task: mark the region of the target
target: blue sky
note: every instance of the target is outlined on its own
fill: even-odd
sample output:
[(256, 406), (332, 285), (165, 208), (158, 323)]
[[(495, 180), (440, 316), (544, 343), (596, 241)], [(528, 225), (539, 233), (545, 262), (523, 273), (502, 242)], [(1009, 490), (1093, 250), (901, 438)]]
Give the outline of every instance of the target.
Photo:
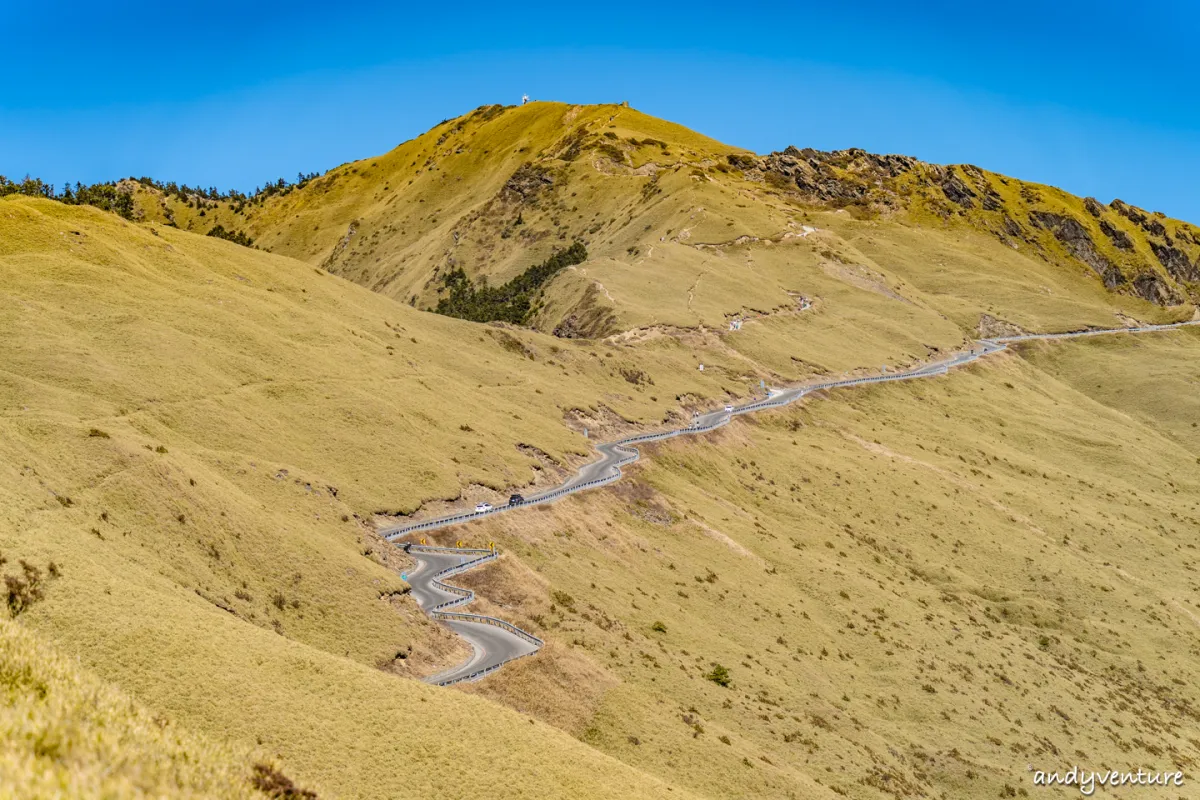
[(759, 153), (794, 145), (905, 153), (936, 162), (966, 162), (1106, 200), (1115, 197), (1200, 224), (1200, 104), (1196, 100), (1200, 6), (1176, 0), (1147, 5), (1069, 0), (980, 4), (957, 2), (692, 3), (682, 8), (643, 2), (527, 4), (425, 3), (420, 11), (382, 2), (209, 2), (197, 5), (121, 0), (105, 2), (0, 0), (0, 174), (89, 182), (134, 175), (245, 190), (279, 176), (292, 177), (384, 151), (441, 121), (488, 102), (517, 103), (521, 95), (574, 102), (623, 102)]

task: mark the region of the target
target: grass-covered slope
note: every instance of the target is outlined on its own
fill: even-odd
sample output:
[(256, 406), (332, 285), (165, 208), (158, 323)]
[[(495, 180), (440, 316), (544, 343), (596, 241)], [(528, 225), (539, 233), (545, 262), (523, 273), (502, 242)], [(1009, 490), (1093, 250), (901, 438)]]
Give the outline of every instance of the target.
[[(1200, 354), (1200, 338), (1191, 330), (1139, 339), (1140, 360), (1120, 358), (1118, 340), (1030, 346), (1032, 360), (1008, 353), (940, 379), (843, 392), (799, 409), (742, 420), (700, 442), (678, 441), (656, 446), (625, 483), (539, 511), (488, 520), (474, 535), (497, 540), (509, 552), (508, 563), (462, 578), (514, 619), (543, 630), (551, 645), (539, 658), (517, 663), (471, 692), (504, 700), (574, 732), (603, 751), (712, 797), (1004, 797), (1035, 792), (1027, 767), (1191, 769), (1200, 755), (1196, 654), (1200, 644), (1200, 612), (1194, 590), (1195, 532), (1200, 516), (1194, 433), (1178, 424), (1186, 412), (1147, 402), (1127, 411), (1089, 397), (1094, 383), (1122, 385), (1149, 402), (1159, 351), (1164, 365)], [(713, 681), (716, 664), (728, 670), (728, 687)], [(1069, 383), (1037, 367), (1048, 361)]]
[[(426, 619), (404, 593), (399, 557), (358, 521), (381, 504), (409, 509), (432, 497), (455, 496), (475, 480), (499, 487), (531, 480), (542, 465), (532, 447), (563, 460), (586, 443), (562, 425), (561, 397), (603, 395), (602, 386), (626, 383), (596, 357), (577, 354), (573, 376), (551, 359), (531, 360), (516, 340), (448, 318), (423, 315), (300, 262), (173, 230), (141, 227), (96, 210), (8, 197), (0, 204), (0, 545), (7, 558), (55, 563), (62, 574), (22, 620), (154, 711), (199, 732), (265, 751), (296, 783), (338, 796), (473, 796), (491, 786), (495, 796), (518, 796), (533, 786), (546, 795), (661, 797), (664, 785), (549, 728), (487, 701), (462, 699), (411, 680), (464, 656), (461, 643)], [(651, 400), (628, 398), (627, 407), (651, 414)], [(469, 771), (457, 755), (475, 753)]]
[(0, 617), (0, 781), (6, 797), (137, 798), (260, 798), (270, 796), (256, 792), (253, 783), (256, 775), (265, 780), (264, 763), (257, 773), (247, 753), (238, 753), (173, 726), (164, 718), (155, 716), (125, 695), (95, 678), (16, 623)]
[[(999, 795), (1031, 758), (1071, 754), (1109, 764), (1136, 750), (1184, 764), (1197, 754), (1172, 731), (1193, 725), (1190, 666), (1172, 655), (1165, 636), (1189, 642), (1183, 525), (1195, 525), (1194, 442), (1187, 406), (1152, 397), (1156, 379), (1186, 393), (1196, 345), (1190, 332), (1112, 353), (1125, 382), (1093, 386), (1101, 357), (1006, 356), (947, 379), (880, 389), (730, 428), (708, 442), (664, 445), (629, 484), (446, 535), (505, 547), (500, 565), (467, 577), (503, 613), (549, 639), (545, 651), (466, 691), (432, 689), (413, 680), (463, 656), (462, 644), (419, 614), (398, 577), (405, 560), (373, 534), (369, 516), (506, 498), (508, 491), (546, 485), (591, 453), (589, 440), (686, 417), (767, 383), (910, 363), (959, 346), (980, 331), (1054, 330), (1189, 317), (1194, 229), (1122, 206), (1104, 206), (984, 173), (848, 153), (754, 156), (621, 106), (483, 107), (377, 158), (353, 163), (252, 204), (181, 200), (137, 188), (141, 225), (92, 209), (18, 198), (0, 199), (0, 551), (62, 568), (47, 599), (21, 618), (104, 679), (188, 728), (266, 753), (301, 785), (339, 796), (746, 796)], [(589, 256), (513, 302), (538, 330), (471, 323), (413, 309), (435, 307), (451, 274), (497, 288), (579, 240)], [(1080, 703), (1106, 709), (1084, 735), (1062, 727)], [(218, 224), (273, 252), (199, 235)], [(1143, 698), (1140, 714), (1112, 704), (1115, 693)], [(726, 666), (730, 687), (705, 678)]]
[(534, 103), (520, 108), (489, 106), (447, 122), (381, 156), (348, 163), (294, 189), (251, 202), (181, 201), (142, 188), (138, 201), (147, 219), (171, 217), (182, 227), (204, 233), (216, 225), (254, 235), (257, 246), (319, 264), (369, 288), (422, 308), (435, 307), (449, 292), (446, 281), (459, 273), (499, 286), (577, 239), (587, 245), (589, 262), (564, 271), (546, 288), (533, 323), (564, 337), (597, 337), (634, 329), (726, 328), (732, 320), (794, 315), (811, 300), (830, 323), (863, 327), (858, 291), (873, 290), (911, 304), (922, 328), (935, 338), (943, 315), (970, 331), (987, 318), (1036, 327), (1040, 324), (1110, 326), (1116, 313), (1157, 319), (1190, 312), (1200, 274), (1200, 229), (1115, 202), (1111, 206), (970, 167), (941, 167), (902, 157), (795, 150), (758, 157), (623, 106)]
[(1082, 393), (1145, 424), (1186, 445), (1200, 458), (1200, 364), (1193, 337), (1155, 337), (1134, 338), (1106, 337), (1095, 342), (1095, 347), (1079, 347), (1073, 343), (1064, 347), (1026, 348), (1028, 358), (1040, 368)]

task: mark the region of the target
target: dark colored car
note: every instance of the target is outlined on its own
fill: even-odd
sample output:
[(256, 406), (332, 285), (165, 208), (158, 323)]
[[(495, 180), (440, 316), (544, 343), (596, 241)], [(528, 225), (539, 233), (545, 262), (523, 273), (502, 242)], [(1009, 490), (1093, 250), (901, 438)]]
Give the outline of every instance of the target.
[(510, 496), (509, 502), (509, 506), (517, 506), (523, 504), (525, 501), (522, 495), (518, 494), (514, 494)]

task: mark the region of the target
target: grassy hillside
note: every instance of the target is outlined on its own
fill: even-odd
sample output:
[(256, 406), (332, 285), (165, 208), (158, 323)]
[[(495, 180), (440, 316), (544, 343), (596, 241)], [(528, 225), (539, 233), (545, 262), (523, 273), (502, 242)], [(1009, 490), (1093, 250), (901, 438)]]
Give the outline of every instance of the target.
[[(433, 512), (548, 484), (591, 455), (591, 439), (672, 422), (767, 384), (910, 364), (960, 346), (981, 332), (1056, 330), (1191, 317), (1196, 230), (1119, 204), (1106, 206), (975, 170), (849, 153), (786, 152), (759, 158), (624, 107), (538, 103), (522, 108), (482, 107), (393, 150), (247, 202), (187, 198), (133, 185), (139, 223), (91, 209), (14, 196), (0, 201), (0, 553), (61, 567), (51, 593), (21, 619), (85, 669), (216, 746), (180, 787), (245, 778), (239, 755), (252, 752), (323, 796), (817, 797), (996, 796), (1023, 785), (1027, 761), (1190, 765), (1197, 754), (1191, 651), (1196, 648), (1185, 532), (1195, 525), (1194, 334), (1025, 348), (944, 380), (874, 389), (734, 426), (701, 442), (662, 445), (627, 484), (445, 535), (503, 545), (500, 564), (468, 576), (489, 607), (547, 637), (547, 649), (478, 685), (439, 691), (415, 680), (464, 657), (464, 644), (420, 614), (399, 577), (407, 561), (373, 532), (375, 516)], [(536, 298), (533, 328), (473, 323), (419, 311), (437, 304), (447, 274), (496, 287), (579, 240), (589, 257), (557, 274)], [(202, 235), (218, 224), (264, 250)]]
[[(1200, 613), (1194, 593), (1194, 529), (1200, 521), (1195, 441), (1175, 434), (1176, 414), (1148, 404), (1131, 417), (1037, 367), (1052, 354), (1056, 370), (1101, 375), (1145, 401), (1158, 394), (1144, 379), (1152, 353), (1200, 355), (1200, 336), (1190, 331), (1138, 340), (1143, 360), (1106, 359), (1118, 340), (1035, 346), (1034, 360), (1008, 354), (934, 381), (849, 391), (801, 409), (743, 420), (697, 444), (678, 440), (656, 447), (625, 484), (524, 515), (497, 518), (464, 531), (506, 546), (508, 564), (462, 579), (552, 641), (546, 652), (466, 691), (502, 700), (572, 731), (605, 752), (713, 797), (1003, 797), (1032, 789), (1027, 764), (1190, 770), (1200, 755), (1196, 654), (1200, 649)], [(728, 687), (712, 681), (716, 664), (728, 669)]]
[(446, 293), (446, 277), (461, 269), (471, 278), (500, 285), (577, 239), (587, 245), (590, 261), (561, 273), (546, 290), (535, 324), (564, 337), (593, 337), (646, 328), (671, 336), (677, 328), (726, 330), (732, 320), (796, 316), (807, 298), (833, 323), (861, 327), (859, 291), (873, 291), (913, 307), (904, 310), (935, 337), (945, 316), (970, 331), (986, 316), (1019, 325), (1112, 325), (1115, 313), (1155, 319), (1190, 314), (1200, 275), (1200, 229), (1115, 202), (1111, 206), (969, 167), (941, 167), (902, 157), (790, 149), (761, 158), (626, 107), (535, 103), (519, 108), (488, 106), (438, 126), (386, 154), (343, 165), (303, 185), (250, 202), (188, 201), (140, 188), (138, 200), (146, 219), (171, 219), (182, 228), (204, 233), (217, 225), (254, 236), (257, 246), (322, 265), (357, 283), (418, 307), (433, 307)]
[[(491, 702), (462, 699), (411, 680), (464, 656), (462, 643), (426, 620), (404, 593), (401, 558), (360, 521), (378, 506), (410, 509), (433, 497), (454, 497), (475, 483), (499, 487), (531, 481), (550, 456), (564, 460), (587, 443), (559, 422), (571, 395), (593, 398), (618, 381), (600, 357), (578, 352), (567, 367), (544, 354), (535, 362), (507, 333), (413, 311), (299, 262), (172, 230), (140, 227), (96, 210), (11, 198), (0, 201), (0, 328), (6, 343), (0, 377), (0, 552), (62, 569), (46, 600), (21, 617), (93, 671), (184, 726), (275, 756), (288, 776), (334, 796), (463, 796), (499, 780), (516, 797), (531, 780), (545, 792), (608, 797), (620, 786), (636, 796), (662, 796), (661, 783)], [(613, 404), (650, 415), (654, 402), (638, 395)], [(489, 766), (464, 775), (458, 753), (467, 751)]]
[(1193, 339), (1185, 337), (1156, 337), (1146, 338), (1103, 337), (1094, 347), (1079, 347), (1074, 344), (1063, 348), (1023, 346), (1024, 355), (1039, 367), (1078, 391), (1178, 441), (1200, 456), (1200, 368)]
[(134, 798), (139, 797), (199, 798), (204, 797), (243, 798), (270, 796), (255, 790), (255, 775), (261, 786), (282, 785), (265, 781), (280, 775), (265, 763), (254, 769), (248, 753), (234, 754), (229, 748), (198, 738), (153, 715), (126, 696), (99, 681), (12, 621), (0, 618), (0, 673), (3, 677), (0, 704), (0, 779), (8, 797)]

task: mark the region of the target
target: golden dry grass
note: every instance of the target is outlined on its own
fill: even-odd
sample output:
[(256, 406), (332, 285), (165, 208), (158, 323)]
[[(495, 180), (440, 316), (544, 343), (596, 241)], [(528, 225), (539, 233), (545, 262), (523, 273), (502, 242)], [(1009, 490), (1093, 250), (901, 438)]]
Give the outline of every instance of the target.
[[(1037, 353), (1032, 363), (1011, 353), (935, 381), (849, 391), (802, 409), (745, 420), (698, 443), (676, 441), (657, 447), (626, 485), (584, 495), (552, 507), (446, 533), (457, 538), (494, 539), (549, 584), (523, 599), (505, 596), (505, 613), (560, 646), (475, 690), (512, 704), (530, 703), (558, 674), (602, 670), (612, 682), (582, 739), (621, 759), (712, 797), (993, 797), (1030, 786), (1027, 766), (1094, 765), (1190, 770), (1199, 756), (1195, 654), (1200, 651), (1200, 612), (1192, 588), (1196, 558), (1191, 533), (1200, 521), (1194, 451), (1149, 404), (1137, 416), (1101, 404), (1038, 366), (1049, 360), (1060, 373), (1102, 368), (1106, 351), (1131, 346), (1104, 339)], [(1198, 353), (1195, 333), (1182, 332), (1139, 339), (1139, 359), (1117, 357), (1112, 383), (1128, 377), (1150, 398), (1157, 351), (1176, 364)], [(703, 679), (715, 662), (729, 667), (734, 684), (727, 690)], [(533, 707), (552, 722), (563, 712)]]
[[(22, 618), (83, 664), (159, 713), (202, 733), (263, 750), (299, 783), (336, 796), (452, 796), (552, 794), (660, 796), (662, 784), (548, 727), (482, 699), (467, 701), (390, 673), (411, 671), (395, 658), (412, 647), (414, 664), (454, 655), (446, 633), (407, 602), (388, 598), (403, 587), (394, 567), (383, 566), (379, 540), (360, 520), (377, 507), (412, 508), (431, 496), (458, 494), (461, 479), (503, 487), (528, 475), (535, 460), (515, 446), (527, 441), (564, 459), (585, 443), (560, 424), (563, 396), (595, 394), (548, 357), (535, 362), (483, 329), (439, 317), (417, 327), (418, 313), (297, 262), (170, 230), (143, 229), (93, 210), (11, 198), (0, 203), (0, 325), (6, 345), (0, 371), (0, 547), (8, 556), (58, 562), (63, 572), (45, 600)], [(580, 348), (572, 367), (601, 386), (614, 380), (600, 357)], [(528, 384), (542, 374), (564, 391), (534, 394)], [(648, 410), (652, 401), (630, 398), (613, 404)]]
[[(1051, 246), (1048, 260), (989, 238), (967, 223), (912, 215), (870, 220), (804, 207), (776, 188), (715, 167), (733, 149), (623, 107), (541, 104), (455, 119), (384, 156), (350, 164), (240, 217), (225, 206), (195, 217), (175, 204), (176, 222), (201, 234), (211, 222), (250, 231), (273, 255), (163, 226), (151, 192), (140, 197), (148, 223), (136, 226), (94, 210), (9, 197), (0, 207), (0, 550), (64, 567), (47, 600), (22, 618), (65, 653), (157, 713), (241, 752), (262, 751), (302, 784), (335, 796), (805, 797), (992, 796), (1023, 783), (1025, 762), (1071, 756), (1098, 763), (1190, 764), (1195, 755), (1191, 654), (1196, 647), (1185, 530), (1195, 526), (1194, 335), (1037, 346), (935, 382), (878, 388), (734, 426), (703, 441), (662, 445), (626, 485), (445, 535), (505, 546), (502, 564), (463, 578), (487, 596), (478, 605), (547, 635), (550, 645), (480, 685), (444, 692), (410, 680), (461, 654), (463, 647), (404, 598), (399, 559), (371, 530), (371, 515), (498, 499), (590, 457), (588, 440), (670, 421), (768, 383), (910, 363), (964, 343), (985, 314), (1036, 330), (1113, 325), (1121, 314), (1159, 322), (1192, 313), (1112, 294)], [(472, 274), (507, 279), (583, 230), (593, 258), (554, 280), (536, 332), (422, 315), (451, 256)], [(521, 164), (539, 160), (556, 168), (554, 185), (531, 204), (497, 199)], [(545, 332), (585, 311), (610, 338), (566, 341)], [(588, 126), (596, 140), (573, 159), (562, 157), (574, 126)], [(731, 689), (703, 679), (715, 662), (731, 669)]]
[(1196, 359), (1196, 334), (1185, 328), (1177, 336), (1131, 337), (1103, 337), (1092, 347), (1080, 347), (1071, 342), (1062, 348), (1022, 345), (1022, 353), (1040, 368), (1069, 384), (1078, 391), (1171, 437), (1200, 457), (1200, 366)]
[(5, 797), (138, 798), (238, 798), (263, 797), (251, 788), (251, 755), (198, 737), (150, 714), (126, 695), (107, 686), (11, 620), (0, 618), (0, 783)]

